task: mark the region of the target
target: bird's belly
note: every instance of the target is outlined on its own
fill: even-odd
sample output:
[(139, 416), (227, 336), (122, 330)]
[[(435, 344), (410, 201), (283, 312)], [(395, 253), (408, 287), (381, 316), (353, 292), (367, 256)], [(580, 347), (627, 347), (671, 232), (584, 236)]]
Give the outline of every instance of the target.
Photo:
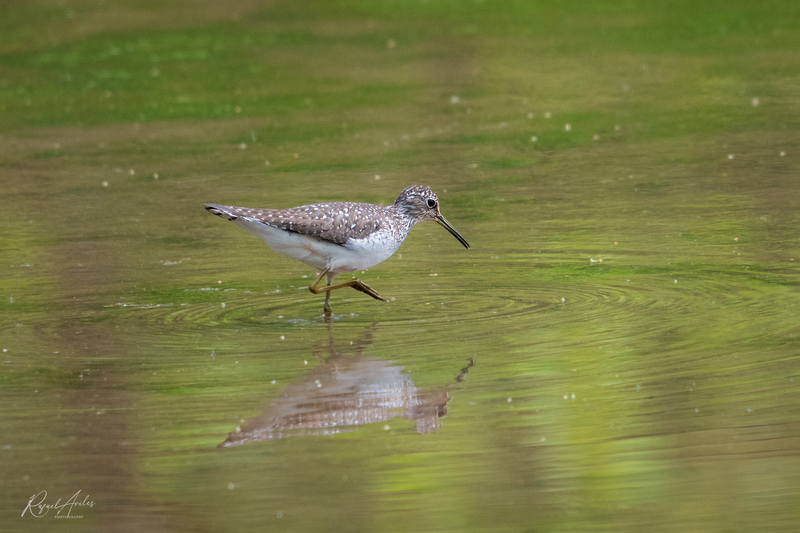
[(339, 245), (302, 234), (286, 231), (244, 218), (238, 218), (233, 222), (263, 239), (266, 244), (275, 251), (293, 259), (300, 261), (319, 270), (328, 269), (333, 273), (344, 273), (369, 268), (383, 261), (392, 255), (400, 245), (395, 246), (376, 234), (364, 239), (350, 239), (345, 245)]
[(381, 232), (376, 232), (363, 239), (350, 239), (341, 247), (345, 251), (333, 257), (330, 267), (333, 272), (340, 273), (366, 269), (376, 265), (388, 259), (399, 247), (400, 243), (388, 238), (388, 234)]

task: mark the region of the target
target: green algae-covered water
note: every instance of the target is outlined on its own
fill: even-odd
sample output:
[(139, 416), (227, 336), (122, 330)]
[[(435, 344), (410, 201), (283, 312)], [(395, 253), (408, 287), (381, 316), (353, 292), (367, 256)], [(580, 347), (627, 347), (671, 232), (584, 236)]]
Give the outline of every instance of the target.
[[(800, 108), (800, 9), (792, 2), (575, 2), (569, 3), (471, 1), (213, 2), (36, 1), (0, 6), (0, 413), (0, 509), (3, 531), (282, 531), (791, 532), (800, 528)], [(434, 223), (417, 226), (394, 257), (358, 276), (391, 302), (383, 303), (346, 288), (332, 293), (333, 321), (322, 317), (322, 298), (306, 290), (316, 272), (271, 251), (259, 239), (205, 212), (205, 202), (280, 208), (335, 199), (390, 204), (404, 187), (417, 183), (433, 187), (445, 215), (473, 246), (469, 251)]]

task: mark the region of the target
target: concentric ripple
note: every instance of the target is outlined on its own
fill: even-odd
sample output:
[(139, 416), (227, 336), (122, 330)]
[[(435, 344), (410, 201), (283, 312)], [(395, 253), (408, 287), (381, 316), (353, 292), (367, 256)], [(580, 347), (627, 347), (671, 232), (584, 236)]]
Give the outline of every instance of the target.
[[(751, 339), (762, 335), (789, 334), (797, 329), (793, 322), (786, 322), (785, 316), (800, 307), (800, 298), (777, 279), (749, 273), (695, 270), (691, 272), (565, 276), (533, 279), (518, 285), (451, 276), (420, 284), (418, 277), (401, 285), (384, 283), (380, 292), (395, 300), (388, 303), (377, 302), (354, 291), (338, 291), (333, 295), (334, 321), (378, 322), (399, 331), (411, 328), (445, 330), (456, 325), (474, 332), (502, 330), (507, 335), (533, 328), (570, 326), (575, 331), (592, 331), (595, 338), (640, 335), (651, 337), (679, 329), (703, 325), (711, 331), (733, 325), (748, 330)], [(254, 294), (243, 291), (225, 293), (224, 301), (185, 303), (138, 304), (130, 302), (114, 306), (115, 320), (136, 322), (142, 334), (183, 336), (215, 328), (260, 328), (272, 325), (287, 327), (323, 323), (322, 298), (299, 289), (278, 293)]]

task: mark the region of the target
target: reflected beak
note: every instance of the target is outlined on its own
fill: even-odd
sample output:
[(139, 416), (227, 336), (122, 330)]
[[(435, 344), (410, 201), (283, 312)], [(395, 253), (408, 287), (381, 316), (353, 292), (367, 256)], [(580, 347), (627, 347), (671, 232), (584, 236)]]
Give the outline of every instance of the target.
[(468, 243), (452, 225), (440, 214), (436, 218), (436, 222), (443, 227), (455, 237), (459, 240), (459, 241), (465, 248), (469, 249), (470, 247)]

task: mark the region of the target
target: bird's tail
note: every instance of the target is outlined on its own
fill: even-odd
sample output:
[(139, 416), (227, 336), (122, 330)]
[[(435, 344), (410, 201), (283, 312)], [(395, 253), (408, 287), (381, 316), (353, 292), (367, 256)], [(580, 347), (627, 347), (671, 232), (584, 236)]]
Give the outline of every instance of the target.
[(238, 210), (234, 207), (215, 204), (206, 204), (205, 209), (211, 213), (227, 220), (233, 221), (239, 218)]

